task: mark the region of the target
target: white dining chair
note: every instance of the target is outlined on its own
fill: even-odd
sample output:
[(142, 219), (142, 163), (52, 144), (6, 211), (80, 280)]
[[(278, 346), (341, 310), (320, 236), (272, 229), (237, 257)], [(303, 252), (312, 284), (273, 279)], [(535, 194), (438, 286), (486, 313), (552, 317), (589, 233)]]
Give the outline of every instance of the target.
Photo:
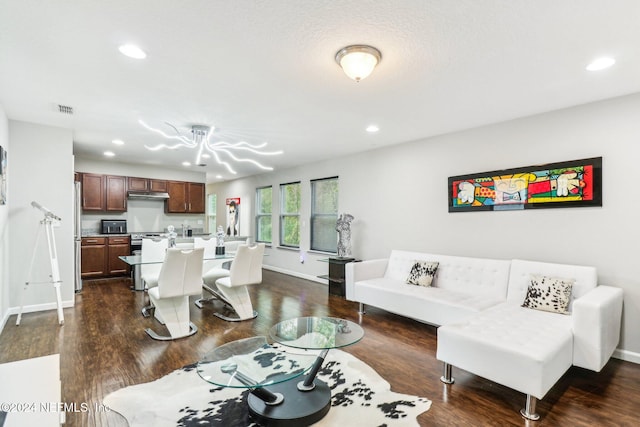
[[(159, 275), (168, 245), (168, 239), (152, 238), (142, 238), (141, 253), (140, 277), (145, 290), (149, 290), (157, 285)], [(142, 308), (142, 313), (144, 317), (149, 317), (154, 305), (150, 304)]]
[(189, 310), (189, 296), (200, 294), (202, 289), (202, 269), (204, 248), (187, 249), (171, 248), (168, 249), (158, 277), (157, 286), (149, 289), (148, 293), (152, 303), (155, 307), (154, 316), (160, 323), (164, 324), (169, 332), (170, 336), (161, 336), (148, 327), (145, 332), (152, 338), (158, 340), (172, 340), (192, 335), (197, 332), (197, 327), (190, 321)]
[(264, 242), (251, 247), (247, 245), (239, 245), (232, 263), (229, 276), (217, 279), (215, 283), (217, 292), (222, 300), (236, 313), (232, 317), (221, 313), (215, 313), (216, 316), (224, 320), (231, 321), (238, 321), (252, 319), (258, 315), (254, 310), (249, 293), (248, 286), (259, 284), (262, 282), (262, 266), (265, 247)]
[[(215, 287), (215, 281), (219, 278), (226, 277), (230, 274), (229, 270), (230, 262), (222, 260), (205, 260), (203, 264), (203, 291), (205, 291), (212, 295), (212, 296), (206, 299), (203, 293), (202, 297), (195, 301), (195, 305), (199, 308), (202, 308), (205, 302), (211, 302), (218, 298), (217, 294), (214, 289)], [(204, 248), (204, 258), (214, 258), (216, 254), (216, 250), (217, 242), (216, 238), (210, 238), (194, 237), (194, 247), (199, 248)]]

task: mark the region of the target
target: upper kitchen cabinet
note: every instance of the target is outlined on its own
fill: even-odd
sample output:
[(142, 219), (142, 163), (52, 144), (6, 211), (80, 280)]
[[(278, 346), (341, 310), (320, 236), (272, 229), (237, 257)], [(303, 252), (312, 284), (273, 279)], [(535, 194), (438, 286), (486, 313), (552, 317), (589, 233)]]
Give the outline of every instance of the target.
[(82, 200), (82, 209), (86, 211), (104, 211), (105, 207), (104, 184), (105, 180), (103, 175), (87, 173), (83, 173), (81, 176)]
[(187, 213), (198, 213), (205, 214), (205, 184), (201, 183), (188, 182), (189, 203)]
[(82, 191), (82, 209), (85, 211), (102, 211), (123, 212), (127, 210), (126, 185), (126, 177), (85, 173), (81, 173)]
[(105, 177), (106, 187), (105, 205), (107, 211), (112, 211), (123, 212), (127, 210), (127, 194), (126, 177), (122, 176), (113, 176), (109, 175)]
[(149, 191), (156, 192), (167, 192), (168, 190), (168, 182), (165, 180), (163, 180), (149, 179)]
[(199, 183), (176, 181), (168, 181), (168, 192), (170, 196), (165, 205), (165, 209), (167, 213), (205, 213), (205, 184)]
[(139, 191), (146, 192), (144, 191), (159, 192), (167, 192), (167, 180), (160, 180), (144, 178), (132, 177), (128, 177), (128, 191)]

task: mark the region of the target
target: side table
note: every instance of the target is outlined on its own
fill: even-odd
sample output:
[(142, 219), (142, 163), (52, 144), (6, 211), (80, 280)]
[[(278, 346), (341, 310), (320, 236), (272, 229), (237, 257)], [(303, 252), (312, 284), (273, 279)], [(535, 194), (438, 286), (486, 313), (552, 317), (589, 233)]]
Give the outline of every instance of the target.
[(318, 276), (320, 278), (327, 279), (329, 283), (329, 294), (345, 297), (345, 264), (352, 262), (357, 262), (356, 258), (346, 257), (331, 257), (329, 258), (317, 260), (321, 262), (325, 262), (329, 264), (329, 274)]

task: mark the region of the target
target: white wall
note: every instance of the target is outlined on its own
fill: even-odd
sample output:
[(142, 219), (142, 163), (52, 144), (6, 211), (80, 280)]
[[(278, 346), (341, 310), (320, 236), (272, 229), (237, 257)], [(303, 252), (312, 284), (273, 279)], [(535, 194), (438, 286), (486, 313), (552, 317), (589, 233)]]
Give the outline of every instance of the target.
[[(386, 257), (392, 248), (450, 254), (508, 259), (517, 258), (597, 266), (600, 284), (622, 287), (625, 293), (622, 336), (618, 356), (640, 361), (640, 278), (634, 266), (640, 232), (637, 219), (640, 201), (631, 187), (640, 152), (640, 94), (629, 96), (404, 144), (226, 183), (208, 185), (208, 192), (217, 193), (219, 202), (226, 197), (242, 196), (253, 204), (255, 187), (272, 184), (274, 189), (274, 242), (277, 242), (278, 184), (302, 180), (305, 227), (301, 230), (303, 248), (308, 247), (309, 179), (338, 175), (340, 180), (339, 211), (354, 214), (352, 228), (354, 256), (363, 259)], [(492, 212), (447, 213), (447, 178), (451, 176), (599, 156), (603, 157), (603, 207)], [(325, 273), (326, 264), (315, 261), (323, 255), (309, 254), (306, 263), (300, 264), (298, 252), (272, 248), (264, 264), (308, 278)], [(249, 212), (243, 208), (244, 221), (250, 225), (253, 234), (253, 209)]]
[[(205, 227), (205, 216), (198, 214), (165, 214), (164, 209), (164, 200), (128, 200), (127, 212), (121, 213), (93, 212), (82, 212), (82, 230), (99, 230), (100, 219), (122, 219), (127, 220), (128, 232), (141, 232), (164, 231), (169, 224), (179, 229), (184, 225), (189, 226), (193, 229), (201, 229)], [(75, 172), (82, 172), (158, 179), (196, 182), (205, 182), (206, 174), (201, 172), (183, 171), (143, 165), (136, 165), (124, 163), (116, 160), (112, 161), (99, 161), (75, 157)]]
[[(31, 202), (35, 201), (46, 207), (62, 219), (60, 226), (54, 229), (60, 274), (62, 283), (61, 294), (65, 306), (73, 305), (74, 295), (73, 198), (73, 157), (72, 134), (71, 130), (17, 121), (9, 121), (9, 137), (11, 141), (11, 150), (8, 157), (9, 181), (9, 259), (10, 305), (15, 309), (19, 307), (25, 281), (28, 279), (29, 269), (37, 234), (43, 214), (31, 206)], [(49, 284), (30, 285), (28, 292), (24, 297), (25, 312), (29, 311), (56, 307), (54, 288)], [(31, 281), (49, 281), (50, 265), (45, 235), (43, 229), (35, 259)]]
[[(8, 204), (0, 205), (0, 332), (8, 318), (10, 285), (9, 284), (9, 232), (8, 219), (10, 202), (11, 202), (10, 194), (8, 194)], [(10, 156), (11, 150), (9, 145), (8, 126), (8, 120), (1, 104), (0, 107), (0, 146), (4, 148)]]

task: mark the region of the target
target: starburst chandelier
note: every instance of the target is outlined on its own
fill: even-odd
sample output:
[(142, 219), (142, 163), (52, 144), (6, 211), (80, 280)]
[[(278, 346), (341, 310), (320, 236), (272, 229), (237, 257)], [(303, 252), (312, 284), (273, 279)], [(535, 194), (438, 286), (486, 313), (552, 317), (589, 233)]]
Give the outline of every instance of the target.
[(263, 156), (278, 155), (284, 153), (281, 151), (265, 151), (261, 150), (268, 144), (266, 142), (259, 144), (250, 144), (244, 141), (232, 143), (224, 141), (211, 142), (211, 136), (216, 127), (203, 125), (193, 125), (191, 128), (191, 137), (183, 136), (175, 126), (167, 122), (164, 123), (175, 131), (176, 135), (170, 135), (159, 129), (154, 128), (148, 125), (144, 121), (139, 120), (140, 124), (149, 130), (159, 134), (168, 139), (178, 141), (173, 144), (160, 144), (153, 146), (144, 146), (149, 150), (156, 151), (163, 149), (176, 149), (181, 147), (194, 148), (197, 150), (195, 165), (203, 165), (202, 158), (208, 157), (210, 152), (218, 164), (225, 166), (230, 173), (236, 174), (236, 172), (228, 161), (224, 160), (225, 156), (236, 162), (248, 162), (264, 170), (270, 171), (274, 168), (266, 166), (255, 160), (250, 158), (237, 156), (235, 153), (246, 152)]

